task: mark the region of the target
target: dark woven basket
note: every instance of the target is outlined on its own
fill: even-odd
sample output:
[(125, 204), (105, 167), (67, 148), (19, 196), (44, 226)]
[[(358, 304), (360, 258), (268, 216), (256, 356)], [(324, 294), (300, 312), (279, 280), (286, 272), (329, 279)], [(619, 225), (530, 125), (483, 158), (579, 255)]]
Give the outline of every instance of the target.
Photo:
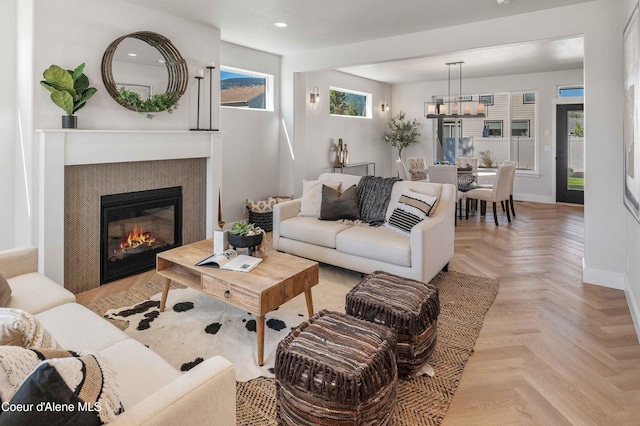
[(262, 213), (254, 212), (249, 209), (248, 218), (248, 222), (254, 224), (262, 229), (266, 232), (271, 232), (273, 228), (273, 212), (266, 212)]

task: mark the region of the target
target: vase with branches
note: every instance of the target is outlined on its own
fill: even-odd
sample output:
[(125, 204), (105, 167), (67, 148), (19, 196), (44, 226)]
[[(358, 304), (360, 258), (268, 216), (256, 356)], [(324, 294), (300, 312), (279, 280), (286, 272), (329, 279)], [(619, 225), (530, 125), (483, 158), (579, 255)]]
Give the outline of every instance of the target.
[(387, 125), (389, 128), (389, 132), (385, 132), (383, 135), (385, 142), (398, 149), (398, 158), (401, 159), (402, 150), (412, 144), (419, 142), (419, 138), (420, 134), (418, 130), (420, 123), (415, 118), (410, 120), (406, 119), (406, 113), (401, 111), (396, 115), (391, 117)]

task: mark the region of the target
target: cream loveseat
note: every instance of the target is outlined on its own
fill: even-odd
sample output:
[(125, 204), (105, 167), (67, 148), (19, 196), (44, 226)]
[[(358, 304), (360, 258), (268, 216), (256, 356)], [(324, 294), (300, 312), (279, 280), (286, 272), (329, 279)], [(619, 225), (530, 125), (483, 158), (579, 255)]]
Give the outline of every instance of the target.
[[(428, 218), (412, 228), (409, 237), (383, 226), (371, 227), (347, 224), (342, 221), (326, 221), (311, 217), (299, 216), (301, 199), (297, 199), (275, 205), (273, 217), (273, 249), (363, 273), (369, 273), (380, 270), (425, 282), (429, 282), (439, 271), (446, 270), (454, 252), (454, 237), (456, 194), (457, 190), (454, 185), (411, 181), (398, 181), (393, 186), (386, 214), (388, 220), (403, 191), (407, 189), (439, 198)], [(336, 173), (326, 173), (319, 177), (319, 181), (341, 182), (341, 191), (359, 183), (361, 177)]]
[(108, 424), (117, 425), (199, 425), (203, 424), (236, 425), (235, 400), (235, 374), (233, 364), (221, 357), (214, 357), (206, 360), (184, 374), (172, 367), (158, 355), (137, 341), (128, 337), (125, 333), (92, 311), (75, 302), (75, 295), (37, 272), (38, 257), (35, 247), (0, 251), (0, 272), (8, 281), (12, 294), (6, 307), (21, 309), (33, 314), (61, 347), (68, 350), (97, 352), (109, 361), (115, 373), (124, 411)]

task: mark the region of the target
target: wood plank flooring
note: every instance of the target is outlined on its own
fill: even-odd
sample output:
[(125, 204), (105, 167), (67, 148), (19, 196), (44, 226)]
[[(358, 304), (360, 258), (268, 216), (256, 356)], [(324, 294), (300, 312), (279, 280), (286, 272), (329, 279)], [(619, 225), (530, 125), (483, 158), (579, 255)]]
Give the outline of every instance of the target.
[[(581, 282), (584, 232), (583, 210), (581, 206), (516, 202), (516, 217), (509, 225), (505, 214), (499, 213), (500, 227), (495, 227), (490, 206), (485, 217), (475, 216), (459, 221), (456, 228), (455, 255), (450, 269), (466, 273), (494, 277), (500, 279), (500, 291), (486, 318), (473, 353), (442, 425), (495, 425), (499, 424), (542, 425), (640, 425), (640, 348), (623, 291), (585, 284)], [(148, 282), (154, 273), (149, 272), (78, 295), (78, 302), (83, 303)]]

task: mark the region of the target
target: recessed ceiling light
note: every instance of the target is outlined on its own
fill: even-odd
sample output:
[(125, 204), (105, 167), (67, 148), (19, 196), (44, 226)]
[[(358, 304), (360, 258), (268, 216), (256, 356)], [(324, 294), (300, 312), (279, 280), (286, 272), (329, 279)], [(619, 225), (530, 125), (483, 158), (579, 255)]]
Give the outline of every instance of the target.
[(509, 0), (496, 0), (498, 4), (502, 5), (503, 4), (507, 4), (511, 1)]
[(278, 22), (274, 24), (277, 27), (282, 28), (287, 27), (288, 24), (283, 22)]
[(137, 54), (133, 53), (129, 53), (128, 56), (132, 56), (133, 57), (137, 56)]

